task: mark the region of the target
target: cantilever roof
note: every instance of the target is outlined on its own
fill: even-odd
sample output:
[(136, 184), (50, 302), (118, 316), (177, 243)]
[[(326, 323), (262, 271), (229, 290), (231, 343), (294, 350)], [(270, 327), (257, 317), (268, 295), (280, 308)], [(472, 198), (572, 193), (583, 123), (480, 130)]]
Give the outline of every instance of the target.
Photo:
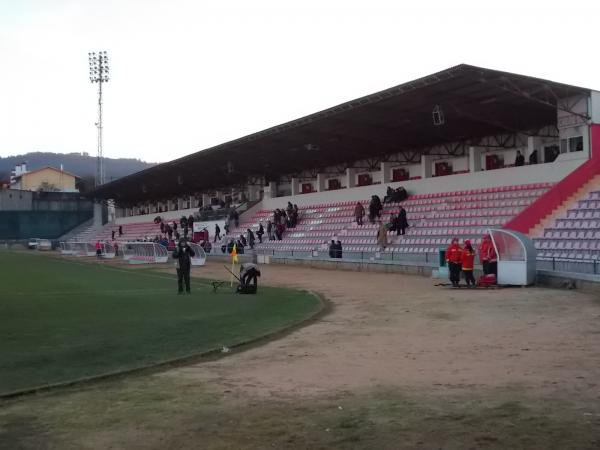
[[(101, 186), (93, 194), (98, 198), (113, 198), (124, 204), (147, 199), (160, 199), (179, 194), (196, 192), (243, 183), (248, 177), (259, 176), (275, 179), (279, 176), (373, 157), (379, 157), (405, 150), (418, 152), (433, 146), (493, 135), (528, 130), (556, 124), (556, 104), (559, 99), (589, 93), (588, 89), (536, 78), (462, 64), (367, 96), (200, 151), (179, 159), (152, 167)], [(444, 126), (434, 126), (431, 113), (436, 104), (442, 108), (445, 118)]]

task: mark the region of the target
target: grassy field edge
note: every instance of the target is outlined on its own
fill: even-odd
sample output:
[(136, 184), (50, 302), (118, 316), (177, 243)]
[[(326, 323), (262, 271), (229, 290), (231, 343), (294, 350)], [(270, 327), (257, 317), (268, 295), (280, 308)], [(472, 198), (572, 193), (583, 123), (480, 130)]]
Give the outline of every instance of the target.
[[(4, 393), (0, 393), (0, 400), (7, 400), (34, 394), (100, 382), (119, 378), (131, 375), (139, 375), (162, 371), (204, 361), (219, 359), (230, 355), (230, 353), (223, 353), (221, 347), (161, 361), (152, 364), (80, 378), (62, 382), (43, 385)], [(274, 329), (262, 335), (232, 344), (228, 348), (245, 351), (285, 336), (303, 327), (309, 325), (327, 314), (331, 311), (331, 302), (319, 293), (308, 290), (303, 290), (318, 300), (319, 308), (309, 315), (292, 324)], [(208, 281), (208, 279), (197, 277), (193, 277), (197, 280)]]

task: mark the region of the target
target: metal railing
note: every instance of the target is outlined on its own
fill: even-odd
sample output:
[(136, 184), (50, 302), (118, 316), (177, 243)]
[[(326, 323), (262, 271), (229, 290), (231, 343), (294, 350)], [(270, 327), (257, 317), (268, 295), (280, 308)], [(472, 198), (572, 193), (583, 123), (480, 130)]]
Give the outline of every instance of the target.
[(596, 275), (600, 274), (600, 261), (596, 260), (584, 259), (554, 258), (537, 258), (537, 269), (539, 270), (585, 274)]

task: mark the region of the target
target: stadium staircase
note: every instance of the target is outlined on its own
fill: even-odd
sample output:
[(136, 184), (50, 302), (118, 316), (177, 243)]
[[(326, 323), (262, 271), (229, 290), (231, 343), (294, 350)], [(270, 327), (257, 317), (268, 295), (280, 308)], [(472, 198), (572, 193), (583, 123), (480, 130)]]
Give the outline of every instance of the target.
[[(395, 232), (388, 233), (389, 244), (384, 253), (437, 253), (439, 248), (447, 246), (452, 238), (470, 239), (476, 244), (489, 227), (500, 228), (551, 188), (552, 183), (530, 184), (444, 193), (414, 195), (400, 203), (389, 203), (384, 205), (382, 216), (383, 222), (389, 222), (390, 214), (398, 214), (400, 204), (406, 209), (409, 226), (406, 236), (396, 236)], [(265, 252), (291, 252), (298, 255), (309, 254), (316, 250), (325, 251), (331, 239), (339, 239), (342, 243), (345, 255), (356, 253), (373, 253), (378, 251), (376, 236), (378, 224), (370, 224), (366, 216), (362, 227), (355, 223), (353, 212), (357, 201), (344, 201), (300, 207), (300, 219), (296, 228), (286, 230), (283, 241), (268, 241), (265, 233), (262, 244), (257, 244), (257, 248)], [(239, 227), (231, 231), (232, 237), (241, 234), (248, 228), (256, 231), (260, 222), (266, 227), (266, 223), (272, 216), (272, 211), (262, 210), (247, 219), (243, 216)], [(368, 200), (362, 200), (362, 204), (368, 212)]]
[(582, 260), (600, 260), (600, 176), (596, 176), (582, 189), (577, 197), (566, 203), (550, 221), (546, 221), (543, 230), (536, 231), (534, 242), (540, 258), (552, 258)]
[(156, 224), (152, 221), (147, 222), (127, 224), (122, 225), (123, 235), (119, 237), (118, 232), (119, 225), (107, 224), (98, 230), (91, 227), (74, 236), (73, 240), (81, 242), (94, 242), (98, 240), (103, 242), (112, 240), (112, 231), (115, 230), (115, 240), (119, 242), (136, 241), (148, 237), (152, 239), (157, 235), (161, 235), (160, 230), (160, 225)]

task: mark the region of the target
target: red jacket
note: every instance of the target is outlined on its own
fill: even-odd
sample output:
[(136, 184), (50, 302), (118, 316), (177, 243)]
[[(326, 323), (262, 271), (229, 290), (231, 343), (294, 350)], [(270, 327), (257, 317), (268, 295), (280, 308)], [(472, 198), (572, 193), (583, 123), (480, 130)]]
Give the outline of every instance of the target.
[(482, 261), (497, 262), (497, 255), (493, 243), (490, 241), (483, 241), (479, 247), (480, 259)]
[(446, 253), (446, 261), (449, 262), (460, 264), (462, 260), (462, 250), (458, 244), (452, 244), (447, 248)]
[(462, 252), (462, 270), (473, 270), (474, 266), (475, 252), (474, 250), (469, 251), (466, 247)]

